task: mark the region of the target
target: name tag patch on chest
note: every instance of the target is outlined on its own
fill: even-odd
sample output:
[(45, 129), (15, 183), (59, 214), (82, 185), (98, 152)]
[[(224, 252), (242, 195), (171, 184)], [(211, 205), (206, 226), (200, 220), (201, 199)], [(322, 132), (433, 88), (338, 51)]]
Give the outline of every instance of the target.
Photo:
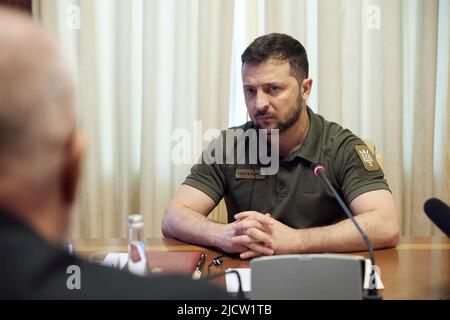
[(378, 171), (380, 168), (378, 163), (377, 162), (375, 157), (366, 145), (362, 145), (360, 143), (359, 145), (355, 145), (355, 149), (358, 155), (366, 170), (370, 172), (374, 171)]
[(235, 178), (238, 179), (244, 179), (257, 180), (261, 180), (265, 179), (266, 176), (260, 174), (260, 170), (259, 168), (253, 169), (247, 169), (237, 168), (235, 172)]

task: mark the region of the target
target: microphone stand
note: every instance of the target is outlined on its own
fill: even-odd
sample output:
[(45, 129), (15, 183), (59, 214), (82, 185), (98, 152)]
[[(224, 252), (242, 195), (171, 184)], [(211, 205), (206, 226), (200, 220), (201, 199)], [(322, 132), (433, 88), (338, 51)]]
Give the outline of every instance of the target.
[(375, 257), (373, 247), (369, 239), (357, 222), (350, 211), (347, 206), (329, 180), (324, 172), (325, 168), (319, 164), (311, 163), (311, 168), (316, 176), (320, 176), (334, 196), (345, 213), (352, 222), (368, 247), (370, 259), (372, 264), (371, 276), (373, 275), (375, 283), (375, 287), (371, 289), (368, 289), (368, 293), (365, 299), (368, 300), (378, 300), (382, 299), (378, 293), (378, 289), (376, 288), (375, 265)]

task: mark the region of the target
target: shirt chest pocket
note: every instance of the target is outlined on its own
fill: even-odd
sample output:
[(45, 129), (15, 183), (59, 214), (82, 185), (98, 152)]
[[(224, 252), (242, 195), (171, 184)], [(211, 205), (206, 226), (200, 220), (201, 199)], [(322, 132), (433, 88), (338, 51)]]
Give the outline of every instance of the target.
[(251, 210), (252, 206), (252, 198), (256, 197), (255, 192), (255, 185), (256, 181), (250, 178), (247, 179), (243, 178), (236, 178), (236, 174), (237, 166), (224, 166), (223, 170), (225, 178), (225, 193), (227, 197), (227, 206), (229, 206), (233, 209), (229, 213), (229, 219), (233, 219), (232, 215), (238, 212), (244, 211)]
[(248, 178), (243, 177), (237, 178), (237, 169), (240, 169), (240, 167), (232, 166), (224, 166), (223, 170), (225, 178), (225, 188), (226, 194), (238, 196), (242, 196), (247, 197), (249, 193), (250, 193), (252, 189), (252, 185), (255, 182), (252, 177), (249, 176)]
[(318, 193), (321, 188), (322, 181), (321, 181), (320, 177), (316, 177), (313, 173), (312, 171), (305, 171), (300, 173), (299, 173), (297, 177), (297, 192), (302, 193), (300, 194), (309, 193)]

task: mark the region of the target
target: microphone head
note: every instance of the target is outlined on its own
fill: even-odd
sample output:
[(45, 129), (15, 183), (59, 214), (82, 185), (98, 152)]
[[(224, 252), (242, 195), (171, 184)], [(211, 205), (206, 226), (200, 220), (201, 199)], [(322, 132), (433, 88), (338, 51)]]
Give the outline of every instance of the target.
[(427, 215), (434, 224), (450, 238), (450, 207), (440, 200), (436, 198), (431, 198), (425, 202), (424, 206), (424, 210)]
[(319, 164), (313, 163), (312, 162), (310, 166), (313, 171), (315, 176), (318, 176), (320, 171), (325, 171), (325, 167)]
[(311, 161), (308, 160), (307, 162), (308, 162), (310, 168), (314, 173), (315, 176), (318, 176), (319, 171), (325, 171), (325, 169), (321, 164)]

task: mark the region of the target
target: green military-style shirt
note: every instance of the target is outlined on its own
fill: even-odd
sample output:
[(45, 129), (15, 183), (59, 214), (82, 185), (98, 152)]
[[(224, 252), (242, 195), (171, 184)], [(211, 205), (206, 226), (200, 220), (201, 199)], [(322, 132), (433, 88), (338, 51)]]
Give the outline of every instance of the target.
[[(233, 217), (238, 212), (253, 210), (263, 213), (269, 213), (276, 219), (285, 224), (294, 228), (309, 228), (333, 224), (346, 218), (344, 213), (323, 181), (315, 176), (309, 165), (312, 162), (322, 164), (329, 179), (348, 205), (358, 196), (369, 191), (384, 189), (389, 190), (384, 174), (373, 155), (361, 139), (348, 130), (335, 123), (327, 121), (308, 107), (308, 115), (310, 119), (310, 126), (306, 137), (300, 148), (295, 152), (279, 159), (279, 170), (275, 175), (263, 176), (257, 174), (261, 165), (242, 164), (200, 163), (193, 166), (184, 183), (205, 193), (217, 204), (224, 196), (227, 207), (229, 222), (235, 221)], [(232, 130), (241, 129), (245, 131), (255, 127), (251, 121), (241, 126), (228, 129)], [(224, 130), (221, 136), (225, 136)]]

